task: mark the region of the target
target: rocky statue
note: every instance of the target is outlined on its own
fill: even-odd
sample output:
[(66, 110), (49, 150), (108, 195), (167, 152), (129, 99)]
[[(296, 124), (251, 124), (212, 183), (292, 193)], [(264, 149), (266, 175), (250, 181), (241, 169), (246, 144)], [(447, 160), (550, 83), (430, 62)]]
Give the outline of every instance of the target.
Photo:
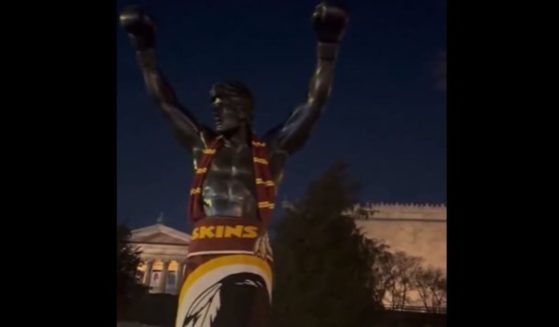
[(178, 140), (193, 157), (194, 178), (189, 201), (189, 215), (194, 227), (188, 255), (187, 271), (179, 295), (175, 327), (233, 327), (268, 326), (272, 292), (272, 275), (273, 259), (267, 232), (276, 193), (287, 160), (305, 144), (330, 95), (339, 48), (348, 20), (348, 11), (341, 6), (323, 2), (316, 7), (312, 15), (312, 21), (317, 41), (317, 63), (311, 78), (307, 97), (302, 104), (295, 108), (289, 118), (260, 137), (254, 134), (251, 127), (255, 110), (251, 91), (242, 82), (228, 81), (217, 83), (211, 87), (209, 98), (215, 122), (215, 129), (202, 125), (191, 111), (178, 100), (172, 88), (157, 65), (155, 27), (154, 19), (139, 7), (127, 7), (120, 13), (120, 22), (130, 39), (148, 90), (171, 127)]

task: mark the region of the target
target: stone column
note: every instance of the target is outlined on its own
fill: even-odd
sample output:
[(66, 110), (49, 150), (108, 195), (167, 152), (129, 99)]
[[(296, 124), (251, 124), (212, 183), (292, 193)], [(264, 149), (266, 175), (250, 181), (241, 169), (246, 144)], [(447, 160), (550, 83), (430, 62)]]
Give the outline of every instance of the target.
[(154, 261), (151, 259), (145, 261), (146, 266), (144, 274), (143, 283), (145, 285), (149, 287), (150, 286), (151, 278), (151, 273)]
[(176, 293), (179, 294), (182, 286), (183, 278), (183, 272), (184, 262), (178, 261), (177, 259), (178, 267), (177, 265), (176, 280)]
[(161, 293), (165, 293), (167, 278), (168, 269), (170, 262), (169, 260), (165, 260), (164, 262), (163, 260), (163, 266), (161, 274), (159, 292)]

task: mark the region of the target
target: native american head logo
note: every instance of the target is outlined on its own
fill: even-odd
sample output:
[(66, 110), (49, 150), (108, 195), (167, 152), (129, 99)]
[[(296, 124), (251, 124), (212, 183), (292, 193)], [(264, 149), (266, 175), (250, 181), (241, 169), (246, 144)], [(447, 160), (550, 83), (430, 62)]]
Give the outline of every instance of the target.
[(243, 308), (251, 308), (259, 302), (263, 300), (267, 303), (267, 291), (264, 280), (260, 276), (250, 273), (241, 273), (228, 276), (204, 290), (192, 303), (188, 309), (182, 327), (206, 327), (229, 326), (246, 326), (247, 321), (250, 320), (250, 310), (243, 312)]

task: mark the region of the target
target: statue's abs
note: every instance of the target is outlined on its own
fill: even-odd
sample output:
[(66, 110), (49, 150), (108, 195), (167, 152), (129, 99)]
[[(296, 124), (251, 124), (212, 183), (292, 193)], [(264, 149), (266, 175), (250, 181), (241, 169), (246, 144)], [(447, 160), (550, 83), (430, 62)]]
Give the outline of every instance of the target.
[(205, 215), (208, 217), (240, 217), (244, 218), (257, 219), (257, 211), (256, 188), (254, 184), (254, 178), (251, 149), (246, 145), (242, 145), (235, 148), (224, 146), (218, 150), (210, 166), (203, 185), (202, 192), (202, 203)]

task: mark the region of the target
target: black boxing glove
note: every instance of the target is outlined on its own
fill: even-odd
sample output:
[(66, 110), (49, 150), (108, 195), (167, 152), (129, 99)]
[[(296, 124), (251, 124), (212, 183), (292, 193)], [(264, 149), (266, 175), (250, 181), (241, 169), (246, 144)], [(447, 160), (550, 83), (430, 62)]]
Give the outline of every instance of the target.
[(317, 39), (320, 43), (339, 43), (343, 38), (349, 17), (347, 9), (346, 9), (339, 5), (332, 4), (332, 1), (326, 2), (326, 1), (319, 4), (315, 9), (312, 16), (312, 21)]
[(128, 7), (123, 10), (120, 15), (120, 22), (121, 24), (128, 34), (134, 48), (138, 51), (142, 51), (152, 49), (155, 47), (155, 24), (152, 18), (139, 7), (133, 6), (135, 7)]

